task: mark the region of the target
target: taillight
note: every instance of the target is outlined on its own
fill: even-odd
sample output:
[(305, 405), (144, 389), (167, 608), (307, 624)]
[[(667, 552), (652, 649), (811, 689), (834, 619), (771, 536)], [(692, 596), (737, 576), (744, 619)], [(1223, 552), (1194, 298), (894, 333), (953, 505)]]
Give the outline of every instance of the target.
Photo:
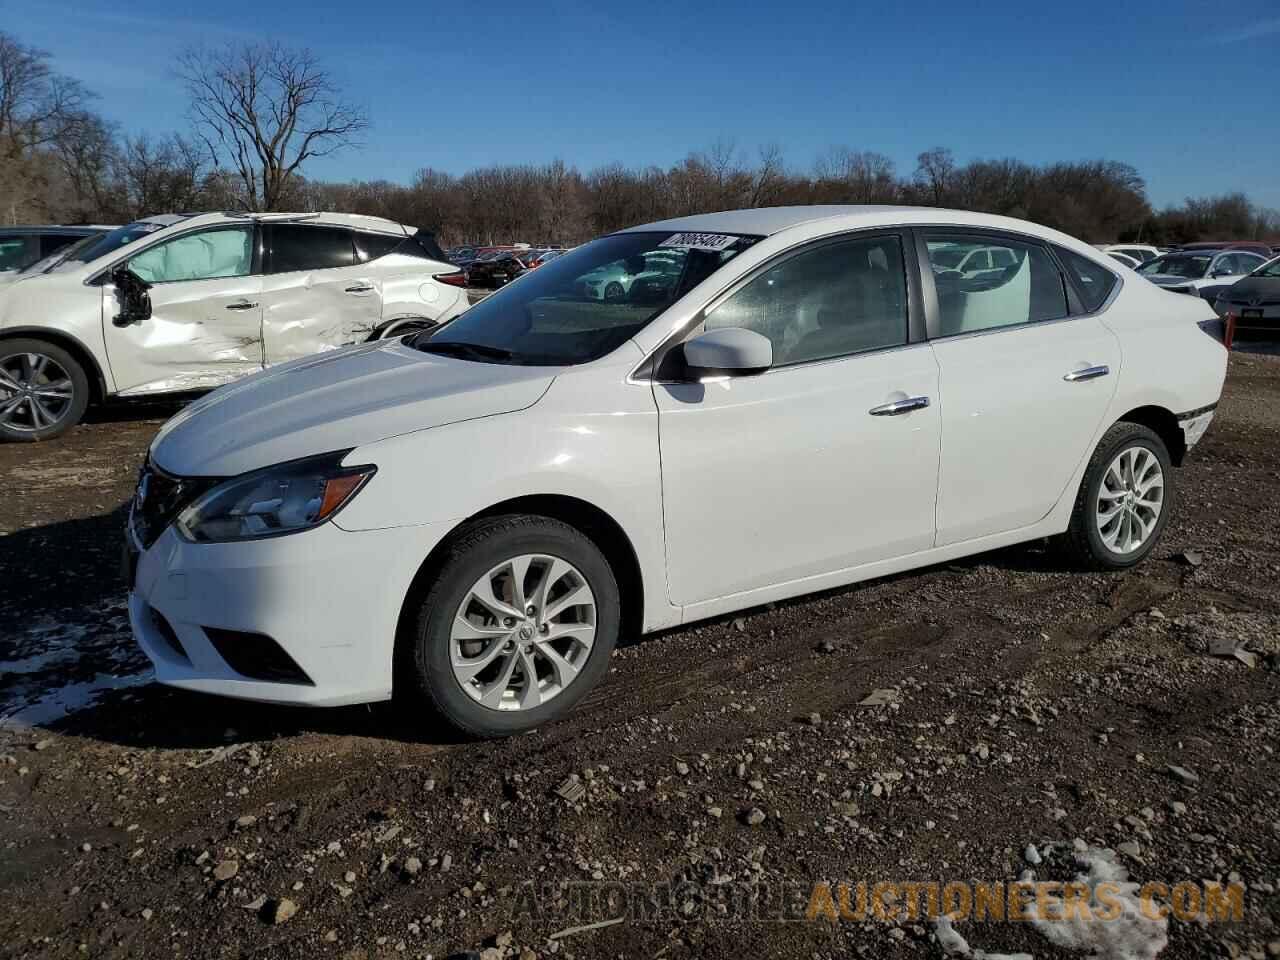
[(433, 275), (433, 279), (446, 284), (458, 287), (466, 287), (467, 282), (466, 274), (460, 270), (455, 272)]

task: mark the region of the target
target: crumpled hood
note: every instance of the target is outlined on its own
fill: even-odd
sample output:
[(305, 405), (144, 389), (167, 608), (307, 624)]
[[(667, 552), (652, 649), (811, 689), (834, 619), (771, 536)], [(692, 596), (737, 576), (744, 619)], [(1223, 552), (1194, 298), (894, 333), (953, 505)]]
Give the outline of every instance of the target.
[(404, 433), (523, 409), (535, 403), (546, 391), (559, 368), (480, 363), (423, 353), (396, 339), (351, 347), (293, 361), (222, 387), (184, 409), (162, 427), (151, 447), (151, 458), (165, 471), (180, 476), (229, 476), (297, 458), (355, 447)]

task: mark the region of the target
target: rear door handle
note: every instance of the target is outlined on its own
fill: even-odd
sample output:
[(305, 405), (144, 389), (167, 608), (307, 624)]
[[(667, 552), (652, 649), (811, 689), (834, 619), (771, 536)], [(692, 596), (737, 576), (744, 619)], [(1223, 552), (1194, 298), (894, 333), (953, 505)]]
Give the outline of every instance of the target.
[(1073, 371), (1064, 375), (1063, 379), (1068, 382), (1076, 382), (1085, 381), (1102, 377), (1108, 375), (1110, 371), (1108, 365), (1096, 365)]
[(868, 411), (871, 416), (897, 416), (918, 409), (927, 408), (930, 404), (930, 398), (926, 396), (916, 396), (875, 406)]
[(240, 311), (253, 309), (257, 307), (259, 303), (241, 299), (241, 300), (226, 305), (226, 309)]
[(357, 283), (345, 288), (345, 292), (353, 294), (366, 293), (373, 291), (374, 289), (373, 285), (368, 283)]

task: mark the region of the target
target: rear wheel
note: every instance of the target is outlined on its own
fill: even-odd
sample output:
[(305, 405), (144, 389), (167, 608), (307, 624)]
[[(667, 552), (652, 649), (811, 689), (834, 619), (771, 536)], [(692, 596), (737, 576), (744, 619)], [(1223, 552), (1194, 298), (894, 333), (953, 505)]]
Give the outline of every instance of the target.
[(626, 295), (626, 291), (622, 284), (616, 281), (611, 281), (606, 286), (604, 290), (603, 297), (607, 302), (618, 302), (623, 300)]
[(529, 730), (567, 713), (595, 684), (606, 670), (618, 634), (620, 602), (615, 576), (598, 548), (575, 528), (544, 517), (517, 515), (482, 520), (455, 540), (419, 610), (405, 684), (411, 700), (431, 707), (461, 731), (475, 736), (495, 737)]
[(82, 366), (64, 349), (52, 343), (31, 339), (0, 340), (0, 439), (33, 442), (57, 437), (80, 421), (89, 402), (89, 379)]
[(1148, 555), (1162, 536), (1173, 502), (1172, 468), (1166, 445), (1155, 431), (1139, 424), (1123, 422), (1115, 425), (1103, 436), (1088, 465), (1075, 505), (1066, 539), (1073, 553), (1084, 564), (1098, 569), (1117, 570), (1134, 566)]

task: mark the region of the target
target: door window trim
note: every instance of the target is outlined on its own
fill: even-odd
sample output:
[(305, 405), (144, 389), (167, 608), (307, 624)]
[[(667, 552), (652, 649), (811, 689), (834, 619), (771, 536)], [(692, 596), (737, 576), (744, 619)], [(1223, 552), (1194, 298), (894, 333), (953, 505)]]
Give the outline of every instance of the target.
[[(1005, 230), (994, 230), (989, 228), (952, 225), (911, 225), (914, 232), (929, 342), (947, 341), (1036, 328), (1049, 324), (1057, 324), (1093, 315), (1085, 312), (1070, 274), (1054, 251), (1053, 243), (1037, 236)], [(1031, 321), (946, 335), (940, 334), (941, 311), (928, 252), (926, 235), (977, 241), (986, 245), (999, 245), (1003, 242), (1039, 247), (1058, 271), (1062, 283), (1067, 312), (1063, 317)], [(1111, 293), (1096, 313), (1100, 313), (1111, 305), (1120, 287), (1118, 277)]]
[(625, 381), (630, 384), (646, 385), (684, 382), (658, 378), (657, 373), (668, 353), (704, 328), (706, 316), (755, 279), (777, 266), (797, 256), (843, 242), (892, 237), (900, 242), (907, 290), (907, 338), (904, 343), (829, 357), (817, 358), (770, 369), (760, 376), (765, 376), (918, 346), (927, 342), (916, 251), (909, 227), (876, 225), (828, 235), (802, 242), (779, 252), (731, 281), (715, 294), (681, 327), (673, 331), (631, 370)]
[[(261, 223), (234, 223), (228, 222), (201, 225), (188, 228), (164, 237), (155, 237), (151, 243), (132, 250), (126, 255), (120, 257), (86, 279), (83, 285), (90, 286), (101, 286), (109, 279), (112, 272), (119, 266), (155, 246), (193, 234), (231, 229), (250, 229), (253, 233), (251, 242), (252, 250), (250, 269), (247, 274), (233, 277), (214, 277), (184, 280), (156, 281), (152, 285), (163, 285), (173, 283), (201, 283), (219, 280), (242, 279), (262, 275), (263, 249)], [(121, 249), (129, 249), (130, 245)]]

